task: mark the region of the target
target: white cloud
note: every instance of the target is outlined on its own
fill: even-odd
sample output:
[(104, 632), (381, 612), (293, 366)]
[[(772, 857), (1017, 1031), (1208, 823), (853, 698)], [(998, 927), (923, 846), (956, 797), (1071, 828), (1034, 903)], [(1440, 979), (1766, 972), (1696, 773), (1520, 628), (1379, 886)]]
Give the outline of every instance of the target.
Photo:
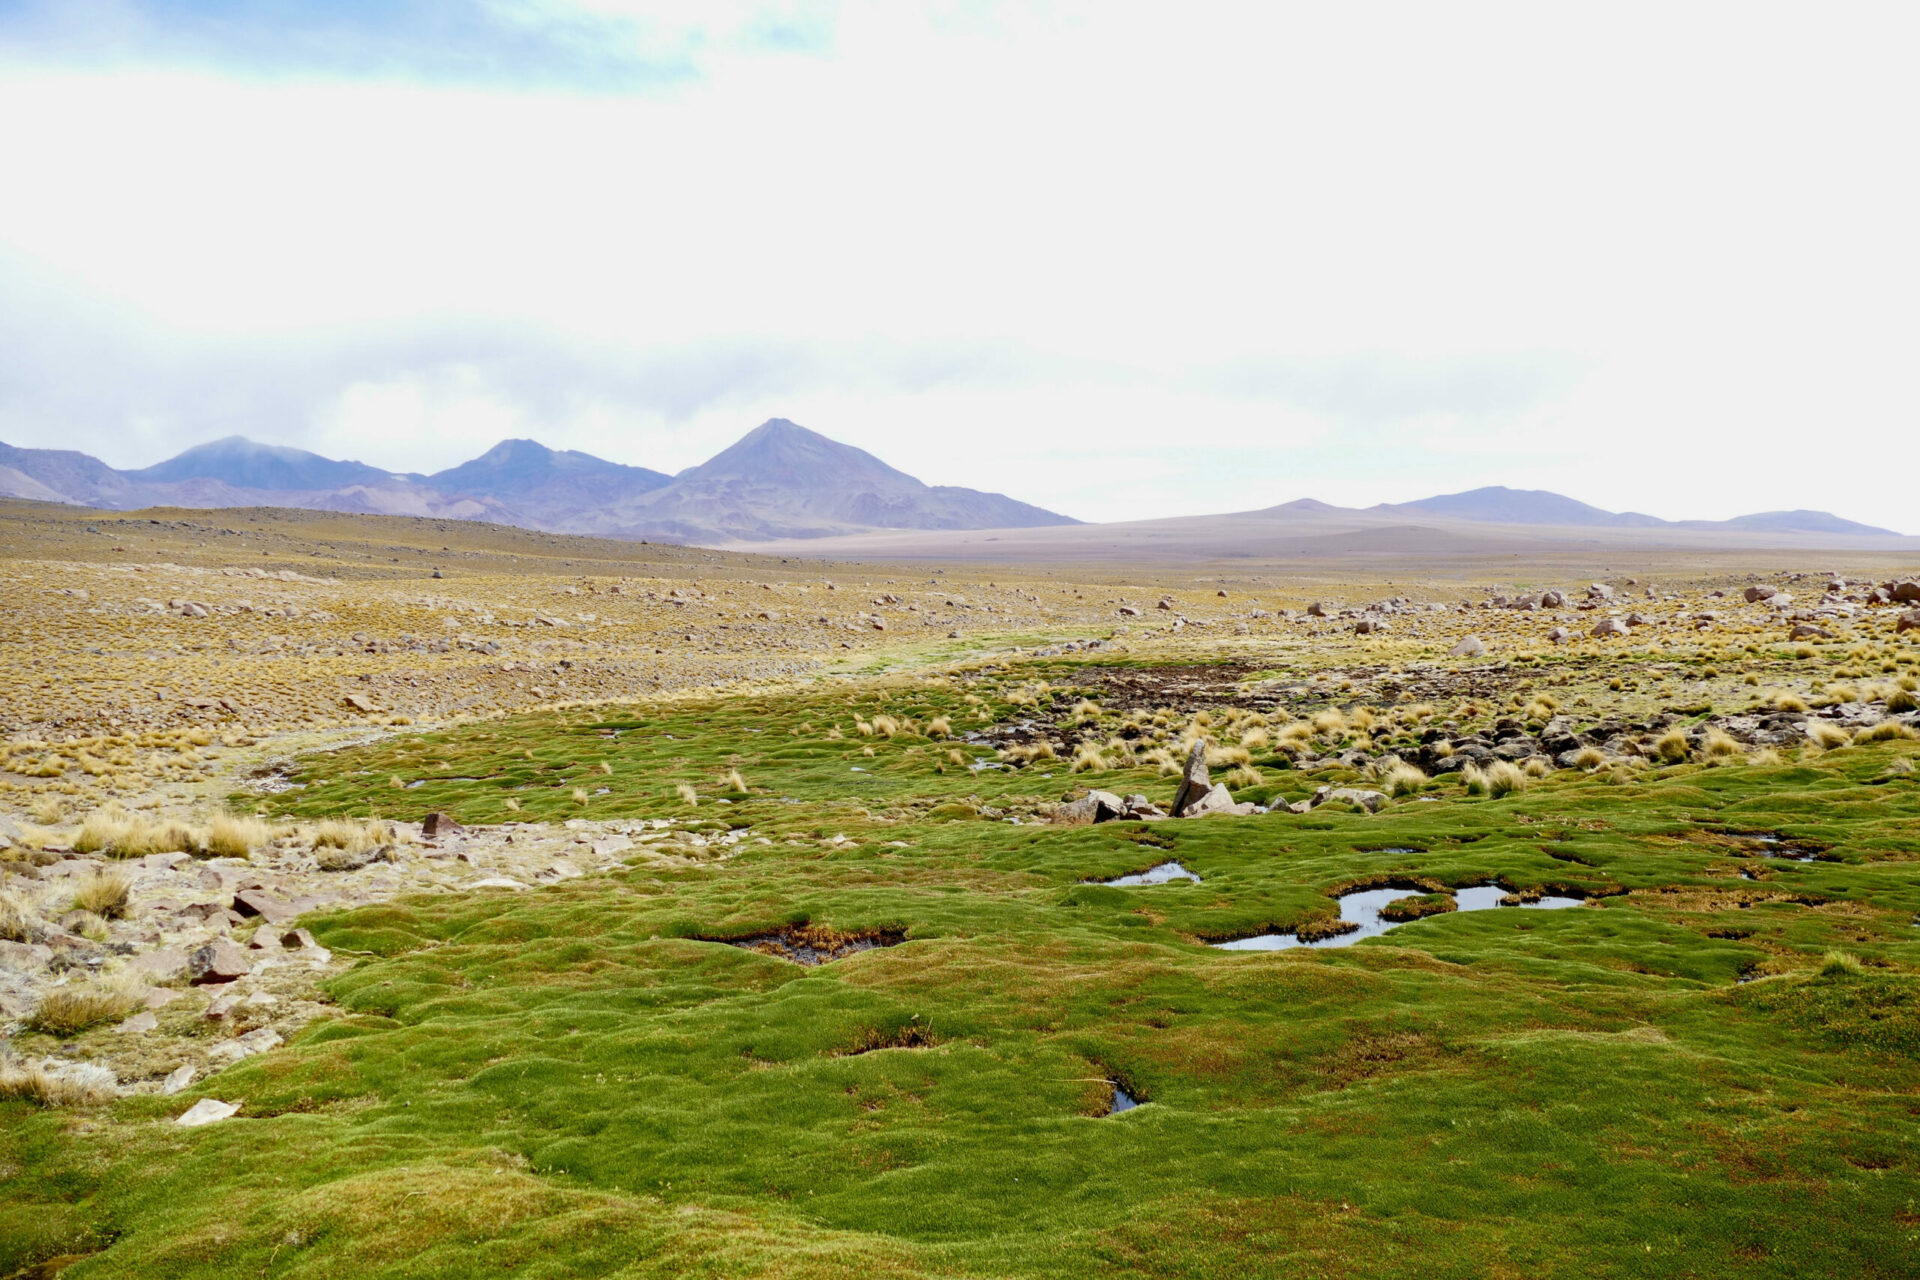
[[(670, 471), (703, 458), (767, 415), (792, 416), (935, 481), (978, 485), (1098, 518), (1264, 505), (1305, 494), (1365, 503), (1490, 482), (1556, 488), (1599, 504), (1685, 517), (1804, 505), (1918, 530), (1909, 498), (1873, 475), (1915, 433), (1916, 190), (1900, 159), (1920, 95), (1901, 64), (1912, 22), (1901, 6), (1842, 6), (1817, 24), (1750, 6), (1186, 6), (906, 5), (667, 7), (598, 1), (490, 7), (487, 23), (545, 31), (537, 88), (422, 72), (353, 80), (255, 48), (175, 57), (152, 23), (132, 23), (111, 69), (16, 40), (0, 95), (0, 156), (11, 192), (0, 208), (0, 284), (32, 276), (35, 313), (6, 329), (30, 358), (0, 381), (0, 427), (12, 444), (72, 444), (129, 464), (229, 429), (349, 453), (398, 469), (443, 467), (515, 433)], [(586, 94), (552, 88), (571, 32), (619, 29), (638, 58), (670, 50), (696, 73), (620, 91), (595, 69)]]

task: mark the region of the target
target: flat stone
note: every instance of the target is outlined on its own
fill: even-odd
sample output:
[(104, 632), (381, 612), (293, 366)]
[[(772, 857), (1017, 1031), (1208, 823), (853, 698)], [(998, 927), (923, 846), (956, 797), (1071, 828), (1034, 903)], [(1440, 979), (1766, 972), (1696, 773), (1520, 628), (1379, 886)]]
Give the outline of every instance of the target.
[(447, 815), (436, 811), (426, 815), (422, 822), (422, 832), (424, 839), (435, 840), (449, 836), (467, 834), (467, 829)]
[(142, 1011), (126, 1019), (115, 1028), (116, 1032), (138, 1034), (154, 1031), (159, 1023), (156, 1016), (152, 1011)]
[(185, 1127), (196, 1127), (221, 1121), (234, 1115), (240, 1109), (237, 1105), (209, 1098), (203, 1098), (175, 1120), (176, 1124)]
[(288, 903), (263, 889), (250, 889), (235, 893), (233, 908), (246, 917), (258, 917), (271, 925), (288, 924), (300, 914)]
[(173, 1096), (190, 1085), (196, 1076), (196, 1068), (190, 1064), (182, 1064), (167, 1076), (161, 1087), (161, 1093), (166, 1096)]

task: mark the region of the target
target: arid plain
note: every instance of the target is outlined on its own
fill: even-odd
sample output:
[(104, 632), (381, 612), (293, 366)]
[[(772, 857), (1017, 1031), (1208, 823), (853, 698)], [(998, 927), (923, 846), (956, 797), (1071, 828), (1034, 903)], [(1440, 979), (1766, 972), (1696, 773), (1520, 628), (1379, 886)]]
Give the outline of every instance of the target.
[(114, 512), (0, 503), (0, 1020), (0, 1274), (91, 1276), (840, 1275), (1910, 1275), (1920, 1236), (1920, 702), (1920, 566), (1910, 552), (1648, 543), (1294, 547), (1272, 558), (1179, 554), (993, 564), (942, 556), (849, 560), (590, 539), (455, 521), (261, 509)]

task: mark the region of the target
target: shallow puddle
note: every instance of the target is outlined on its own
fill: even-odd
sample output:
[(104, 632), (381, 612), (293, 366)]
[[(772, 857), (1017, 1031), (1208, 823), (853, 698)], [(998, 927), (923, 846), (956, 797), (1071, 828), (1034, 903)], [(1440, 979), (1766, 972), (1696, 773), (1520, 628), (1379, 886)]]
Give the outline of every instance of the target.
[[(1352, 891), (1339, 897), (1339, 918), (1355, 927), (1348, 932), (1304, 942), (1293, 933), (1273, 933), (1209, 944), (1217, 949), (1262, 951), (1307, 947), (1319, 948), (1349, 946), (1366, 938), (1379, 936), (1405, 922), (1384, 920), (1380, 913), (1387, 904), (1403, 898), (1422, 896), (1419, 891), (1387, 888)], [(1454, 892), (1458, 912), (1499, 909), (1508, 891), (1497, 884), (1463, 888)], [(1585, 900), (1571, 897), (1549, 895), (1516, 906), (1535, 909), (1559, 909), (1578, 906)]]
[(1113, 1089), (1113, 1097), (1109, 1114), (1118, 1114), (1134, 1108), (1139, 1105), (1138, 1101), (1116, 1082)]
[(896, 945), (904, 940), (904, 934), (890, 931), (878, 931), (862, 934), (838, 934), (828, 930), (802, 927), (764, 935), (735, 939), (705, 939), (788, 960), (806, 966), (815, 966), (868, 950)]
[(1186, 880), (1200, 884), (1201, 878), (1187, 869), (1178, 862), (1174, 861), (1159, 864), (1142, 872), (1123, 876), (1109, 880), (1088, 882), (1108, 886), (1123, 887), (1164, 884), (1174, 880)]

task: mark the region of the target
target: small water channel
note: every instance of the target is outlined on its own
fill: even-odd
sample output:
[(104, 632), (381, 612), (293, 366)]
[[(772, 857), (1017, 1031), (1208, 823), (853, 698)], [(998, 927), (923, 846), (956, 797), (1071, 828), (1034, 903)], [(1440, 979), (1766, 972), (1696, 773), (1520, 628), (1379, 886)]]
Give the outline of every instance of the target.
[[(1339, 896), (1339, 919), (1356, 927), (1348, 931), (1312, 941), (1303, 941), (1292, 933), (1270, 933), (1210, 944), (1217, 949), (1262, 951), (1306, 947), (1348, 947), (1366, 938), (1379, 936), (1405, 922), (1384, 920), (1380, 913), (1390, 902), (1420, 895), (1419, 891), (1383, 888), (1358, 890)], [(1498, 884), (1467, 887), (1454, 891), (1457, 912), (1503, 909), (1501, 900), (1509, 892)], [(1546, 896), (1518, 905), (1520, 909), (1559, 909), (1582, 905), (1583, 899), (1560, 896)]]

